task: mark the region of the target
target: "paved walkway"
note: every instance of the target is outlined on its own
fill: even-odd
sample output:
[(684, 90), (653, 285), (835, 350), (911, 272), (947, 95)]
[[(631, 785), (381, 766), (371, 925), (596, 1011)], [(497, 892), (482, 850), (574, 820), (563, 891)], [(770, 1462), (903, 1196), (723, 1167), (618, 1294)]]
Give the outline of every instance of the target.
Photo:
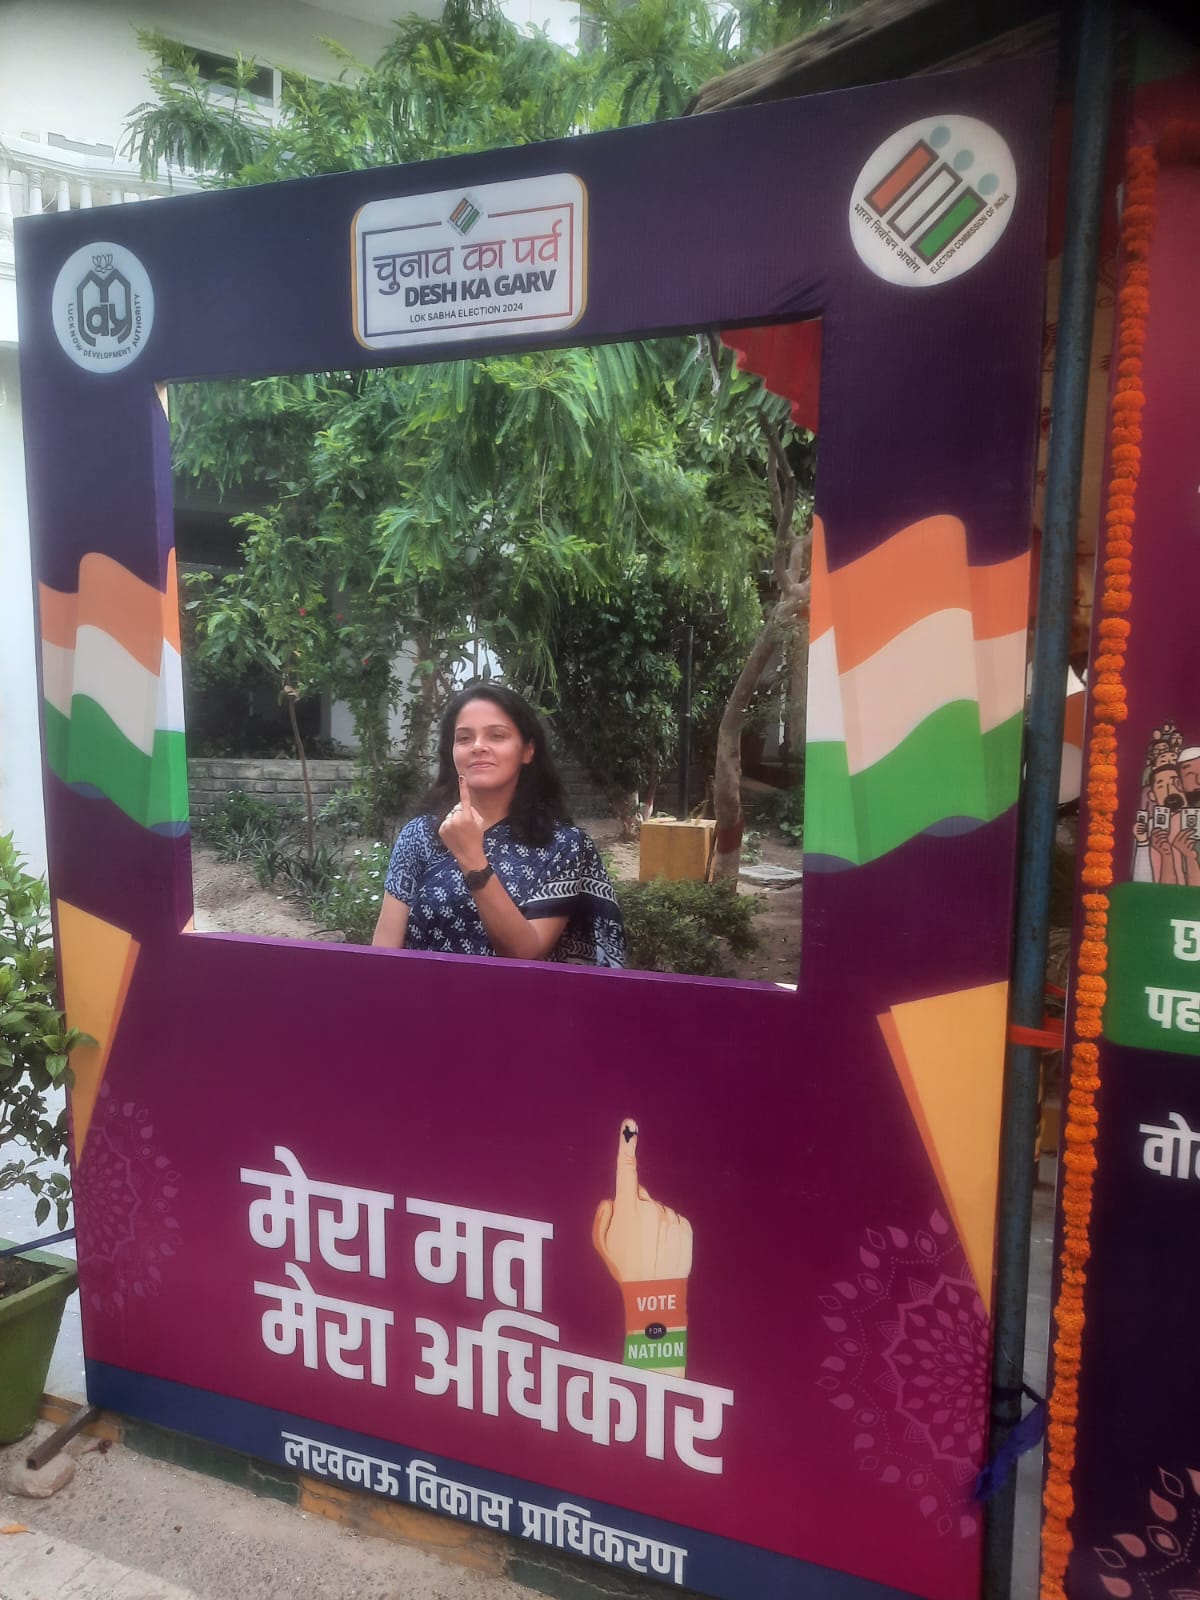
[(170, 1585), (153, 1576), (99, 1556), (75, 1544), (31, 1531), (5, 1536), (0, 1543), (0, 1597), (9, 1600), (106, 1600), (195, 1600), (194, 1592)]
[[(0, 1534), (0, 1600), (280, 1600), (293, 1596), (326, 1600), (543, 1600), (529, 1590), (495, 1576), (450, 1566), (423, 1550), (389, 1541), (364, 1537), (324, 1519), (116, 1446), (104, 1452), (85, 1439), (75, 1478), (50, 1500), (37, 1501), (0, 1492), (0, 1529), (21, 1523), (29, 1532)], [(31, 1446), (28, 1440), (0, 1452), (0, 1482), (5, 1478), (10, 1457), (23, 1457)], [(42, 1423), (35, 1438), (51, 1431)]]

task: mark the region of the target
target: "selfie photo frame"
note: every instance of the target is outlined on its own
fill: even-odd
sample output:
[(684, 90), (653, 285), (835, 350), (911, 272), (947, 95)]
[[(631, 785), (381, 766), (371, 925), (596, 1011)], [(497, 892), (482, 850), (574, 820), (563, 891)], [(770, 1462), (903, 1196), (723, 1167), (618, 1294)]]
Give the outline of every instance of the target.
[[(291, 1468), (717, 1597), (920, 1594), (955, 1600), (979, 1588), (981, 1515), (971, 1491), (986, 1454), (993, 1248), (1042, 337), (1045, 175), (1053, 66), (1040, 58), (541, 145), (17, 223), (23, 401), (39, 624), (49, 862), (64, 1005), (96, 1045), (75, 1051), (71, 1112), (84, 1343), (90, 1401)], [(822, 318), (821, 433), (811, 600), (802, 967), (797, 988), (193, 932), (166, 383), (450, 358)]]

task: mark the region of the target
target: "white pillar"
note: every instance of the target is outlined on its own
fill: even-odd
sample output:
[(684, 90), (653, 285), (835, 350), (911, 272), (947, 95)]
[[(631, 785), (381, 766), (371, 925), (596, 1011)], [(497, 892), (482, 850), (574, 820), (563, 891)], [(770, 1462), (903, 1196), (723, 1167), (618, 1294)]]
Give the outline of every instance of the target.
[(56, 200), (55, 205), (58, 212), (70, 211), (71, 207), (70, 182), (67, 175), (60, 175), (57, 182)]
[(36, 172), (30, 172), (27, 179), (28, 185), (28, 191), (26, 207), (26, 214), (30, 216), (40, 215), (44, 209), (41, 174)]
[(0, 833), (12, 830), (34, 873), (45, 871), (45, 841), (29, 544), (20, 417), (20, 391), (15, 350), (0, 348), (0, 682), (5, 686), (0, 698)]
[(0, 164), (0, 260), (11, 261), (13, 257), (13, 208), (12, 183), (9, 167)]
[(93, 192), (90, 180), (82, 179), (79, 185), (79, 209), (91, 209), (93, 204)]

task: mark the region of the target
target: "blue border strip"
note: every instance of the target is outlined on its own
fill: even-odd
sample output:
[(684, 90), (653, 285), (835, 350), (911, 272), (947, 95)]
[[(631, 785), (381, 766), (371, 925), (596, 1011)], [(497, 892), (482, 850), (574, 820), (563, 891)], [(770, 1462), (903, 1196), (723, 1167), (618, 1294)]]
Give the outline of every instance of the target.
[[(263, 1406), (91, 1360), (85, 1363), (90, 1403), (157, 1425), (173, 1429), (295, 1471), (284, 1459), (282, 1433), (291, 1431), (347, 1451), (363, 1453), (389, 1463), (403, 1479), (411, 1460), (429, 1461), (441, 1474), (482, 1491), (501, 1494), (552, 1511), (563, 1502), (588, 1510), (599, 1523), (687, 1549), (683, 1586), (723, 1600), (798, 1600), (910, 1600), (910, 1592), (736, 1541), (474, 1466), (466, 1465), (426, 1450), (416, 1450)], [(627, 1566), (594, 1561), (594, 1565), (637, 1577)], [(507, 1535), (519, 1546), (523, 1539), (518, 1527)], [(578, 1552), (558, 1546), (547, 1546), (577, 1557)]]

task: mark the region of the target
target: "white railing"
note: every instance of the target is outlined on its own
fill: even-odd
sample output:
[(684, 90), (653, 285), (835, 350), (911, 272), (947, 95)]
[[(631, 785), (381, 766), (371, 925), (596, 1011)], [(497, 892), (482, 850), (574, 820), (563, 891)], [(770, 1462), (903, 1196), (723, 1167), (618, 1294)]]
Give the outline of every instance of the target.
[(0, 133), (0, 275), (11, 276), (13, 268), (13, 226), (15, 218), (43, 213), (133, 203), (172, 194), (194, 192), (199, 186), (194, 177), (176, 174), (166, 179), (144, 180), (135, 163), (97, 151), (79, 151), (61, 148), (42, 141)]

